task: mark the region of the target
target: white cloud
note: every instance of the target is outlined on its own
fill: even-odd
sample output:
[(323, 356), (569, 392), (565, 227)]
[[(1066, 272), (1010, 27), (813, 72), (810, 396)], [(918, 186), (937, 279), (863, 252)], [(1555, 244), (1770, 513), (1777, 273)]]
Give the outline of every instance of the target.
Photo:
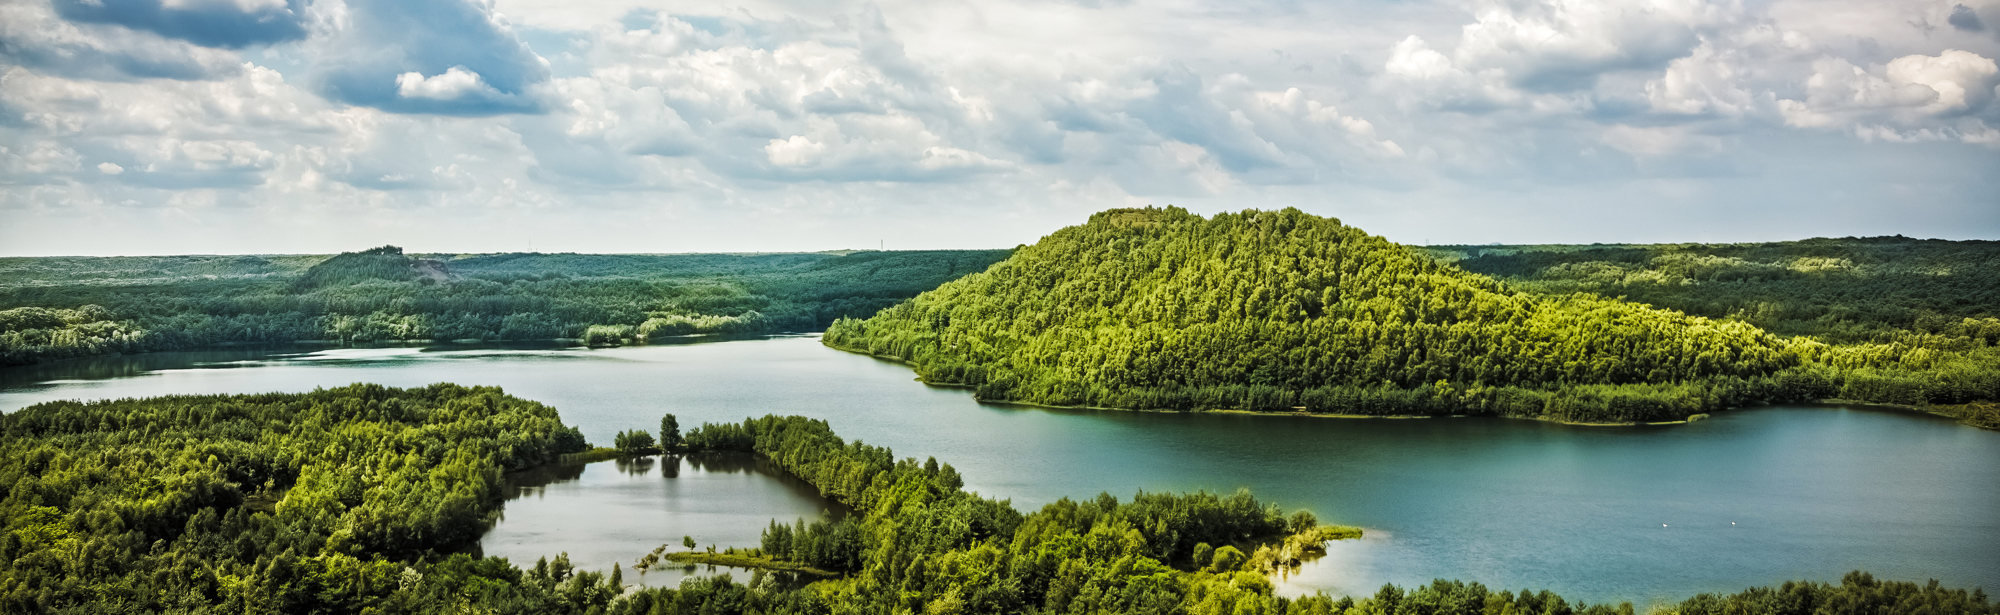
[(1967, 110), (1970, 105), (1987, 103), (1988, 83), (1993, 82), (1995, 74), (2000, 71), (1994, 60), (1971, 53), (1954, 49), (1945, 51), (1937, 56), (1911, 55), (1898, 58), (1888, 63), (1885, 72), (1889, 81), (1922, 85), (1936, 91), (1936, 100), (1920, 110), (1929, 113), (1941, 113)]
[(1459, 63), (1474, 70), (1489, 68), (1502, 70), (1511, 84), (1533, 90), (1556, 91), (1588, 88), (1604, 71), (1653, 69), (1685, 55), (1697, 45), (1702, 31), (1733, 21), (1737, 11), (1732, 5), (1698, 0), (1540, 0), (1536, 1), (1484, 1), (1476, 7), (1477, 22), (1465, 26), (1456, 54)]
[(811, 140), (802, 135), (794, 135), (784, 140), (772, 139), (765, 149), (769, 161), (776, 166), (797, 168), (816, 165), (823, 159), (827, 148), (825, 144)]
[(123, 173), (125, 169), (121, 166), (114, 163), (104, 162), (97, 165), (97, 169), (102, 173), (108, 175), (118, 175)]
[(1751, 111), (1755, 103), (1753, 96), (1742, 84), (1743, 72), (1734, 59), (1735, 52), (1718, 50), (1715, 44), (1705, 41), (1689, 55), (1672, 61), (1663, 75), (1646, 83), (1645, 90), (1647, 100), (1655, 112), (1684, 115), (1716, 114), (1726, 116), (1739, 116)]
[(1959, 50), (1945, 50), (1936, 56), (1916, 55), (1902, 56), (1874, 69), (1866, 69), (1839, 58), (1823, 58), (1813, 64), (1814, 71), (1806, 81), (1805, 100), (1783, 99), (1777, 103), (1787, 125), (1804, 128), (1846, 128), (1866, 141), (1913, 142), (1948, 140), (1990, 144), (1991, 128), (1977, 112), (1993, 110), (1992, 84), (2000, 70), (1992, 59)]
[(1465, 71), (1458, 69), (1447, 56), (1432, 49), (1418, 35), (1410, 35), (1395, 46), (1384, 68), (1389, 74), (1419, 79), (1437, 79), (1463, 75)]
[(492, 96), (500, 94), (485, 83), (478, 73), (467, 70), (462, 66), (453, 66), (443, 73), (427, 77), (417, 72), (406, 72), (396, 77), (398, 95), (407, 98), (419, 98), (435, 100), (453, 100), (468, 96)]
[[(821, 237), (814, 225), (928, 215), (945, 225), (936, 245), (1013, 245), (1081, 216), (1114, 205), (1173, 203), (1203, 209), (1297, 205), (1363, 223), (1447, 211), (1443, 219), (1469, 236), (1513, 223), (1519, 228), (1567, 225), (1576, 218), (1520, 196), (1521, 214), (1474, 224), (1473, 203), (1508, 202), (1509, 196), (1564, 192), (1600, 204), (1584, 185), (1663, 207), (1729, 181), (1756, 182), (1795, 160), (1801, 169), (1936, 154), (1936, 167), (1972, 177), (2000, 162), (1995, 65), (2000, 38), (1939, 25), (1948, 13), (1916, 0), (1436, 0), (1361, 6), (1350, 4), (1052, 3), (1031, 0), (811, 4), (758, 1), (656, 13), (624, 2), (549, 3), (542, 0), (309, 3), (307, 40), (242, 51), (208, 48), (139, 28), (71, 21), (51, 12), (45, 0), (0, 1), (0, 196), (10, 211), (89, 211), (93, 205), (263, 212), (269, 226), (369, 216), (372, 231), (462, 225), (494, 236), (531, 215), (566, 216), (584, 208), (676, 224), (770, 214), (799, 222), (796, 237)], [(1826, 171), (1753, 202), (1718, 189), (1715, 200), (1745, 207), (1804, 201), (1822, 187), (1872, 195), (1868, 174)], [(257, 14), (292, 6), (275, 0), (188, 0), (222, 13)], [(379, 27), (402, 17), (434, 17), (436, 27), (404, 36)], [(1940, 180), (1943, 187), (1974, 195), (1979, 179)], [(630, 249), (663, 249), (635, 235), (618, 244)], [(1675, 191), (1632, 188), (1641, 182), (1679, 182)]]

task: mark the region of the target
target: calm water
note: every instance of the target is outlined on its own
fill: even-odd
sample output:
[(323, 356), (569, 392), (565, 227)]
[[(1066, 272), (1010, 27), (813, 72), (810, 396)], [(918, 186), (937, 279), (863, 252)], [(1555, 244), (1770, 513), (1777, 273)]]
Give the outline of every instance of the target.
[(662, 544), (670, 544), (670, 551), (682, 551), (682, 536), (694, 538), (700, 546), (757, 546), (764, 528), (773, 518), (794, 519), (847, 514), (845, 507), (821, 498), (814, 487), (748, 454), (672, 458), (656, 457), (548, 467), (507, 475), (512, 491), (500, 521), (480, 542), (485, 555), (504, 557), (524, 566), (555, 553), (567, 553), (578, 567), (607, 569), (615, 562), (623, 566), (627, 584), (674, 587), (688, 574), (707, 574), (709, 569), (662, 564), (645, 573), (633, 569), (634, 560)]
[[(0, 411), (54, 399), (301, 390), (363, 381), (410, 387), (442, 381), (503, 386), (512, 394), (553, 404), (594, 442), (608, 443), (619, 429), (655, 429), (661, 412), (676, 412), (684, 426), (775, 413), (823, 417), (845, 436), (952, 463), (973, 489), (1029, 509), (1059, 498), (1143, 490), (1252, 489), (1260, 498), (1312, 510), (1324, 520), (1366, 527), (1370, 538), (1335, 544), (1330, 556), (1287, 581), (1286, 591), (1372, 592), (1383, 583), (1416, 584), (1439, 578), (1478, 580), (1497, 588), (1550, 588), (1578, 600), (1651, 602), (1793, 579), (1833, 580), (1857, 567), (1888, 577), (2000, 590), (2000, 434), (1923, 416), (1834, 407), (1781, 407), (1732, 412), (1690, 425), (1606, 428), (1495, 419), (1362, 420), (1199, 414), (1057, 411), (975, 403), (966, 391), (923, 387), (906, 367), (822, 348), (814, 338), (793, 338), (600, 350), (545, 348), (344, 349), (288, 354), (237, 352), (152, 355), (0, 372)], [(690, 533), (703, 542), (750, 547), (770, 516), (791, 518), (822, 506), (810, 494), (758, 473), (681, 469), (678, 478), (621, 473), (614, 464), (595, 464), (508, 504), (507, 517), (487, 539), (489, 552), (531, 563), (529, 552), (593, 553), (605, 570)], [(731, 535), (724, 516), (702, 517), (699, 499), (741, 497), (748, 526)]]

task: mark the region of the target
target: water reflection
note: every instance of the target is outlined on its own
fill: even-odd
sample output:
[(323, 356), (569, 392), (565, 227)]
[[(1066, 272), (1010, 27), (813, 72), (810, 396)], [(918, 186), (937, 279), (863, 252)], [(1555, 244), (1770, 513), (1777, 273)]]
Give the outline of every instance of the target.
[(56, 385), (81, 381), (97, 381), (142, 376), (154, 371), (202, 368), (223, 368), (247, 362), (299, 356), (309, 353), (313, 349), (297, 347), (256, 347), (246, 348), (82, 358), (0, 369), (0, 390), (10, 389), (33, 388), (37, 385)]
[(850, 509), (823, 497), (810, 485), (780, 470), (767, 460), (744, 454), (718, 454), (687, 457), (641, 457), (582, 464), (552, 465), (508, 474), (505, 478), (510, 493), (500, 519), (481, 541), (484, 554), (509, 558), (517, 565), (531, 565), (536, 559), (566, 553), (579, 569), (606, 571), (620, 565), (629, 584), (673, 587), (686, 577), (718, 574), (789, 586), (811, 581), (792, 573), (766, 573), (709, 566), (659, 566), (645, 572), (632, 569), (633, 563), (659, 546), (668, 544), (668, 552), (683, 550), (682, 537), (694, 538), (701, 547), (756, 547), (769, 522), (850, 514)]

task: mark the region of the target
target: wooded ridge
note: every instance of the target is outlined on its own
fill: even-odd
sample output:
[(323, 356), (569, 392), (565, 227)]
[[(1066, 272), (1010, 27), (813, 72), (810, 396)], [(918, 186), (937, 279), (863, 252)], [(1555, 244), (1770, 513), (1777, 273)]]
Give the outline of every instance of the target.
[(1216, 409), (1373, 415), (1492, 415), (1600, 423), (1671, 421), (1735, 406), (1832, 398), (1898, 404), (1963, 404), (2000, 399), (2000, 323), (1985, 305), (1960, 309), (1952, 318), (1935, 313), (1871, 338), (1773, 334), (1737, 315), (1701, 316), (1574, 288), (1499, 280), (1340, 223), (1293, 210), (1220, 214), (1206, 219), (1177, 208), (1106, 211), (1018, 250), (1007, 259), (866, 318), (836, 320), (822, 338), (828, 346), (905, 360), (928, 382), (972, 386), (981, 399), (1136, 409), (1195, 410)]

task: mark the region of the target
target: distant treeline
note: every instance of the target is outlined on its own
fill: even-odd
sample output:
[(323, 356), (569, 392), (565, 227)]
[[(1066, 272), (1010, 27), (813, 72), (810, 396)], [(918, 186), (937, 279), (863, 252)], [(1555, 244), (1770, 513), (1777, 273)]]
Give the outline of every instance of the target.
[[(494, 390), (440, 384), (407, 390), (364, 384), (300, 394), (175, 397), (39, 404), (0, 417), (0, 613), (459, 613), (562, 614), (1107, 613), (1311, 615), (1629, 615), (1630, 604), (1575, 604), (1547, 591), (1494, 592), (1478, 584), (1443, 581), (1407, 589), (1387, 585), (1370, 597), (1278, 597), (1266, 572), (1312, 556), (1323, 538), (1342, 536), (1303, 511), (1288, 515), (1248, 494), (1156, 494), (1057, 501), (1030, 515), (963, 490), (961, 477), (947, 464), (895, 458), (891, 451), (836, 437), (824, 422), (798, 417), (769, 417), (699, 428), (685, 436), (690, 451), (752, 451), (858, 511), (842, 520), (769, 527), (758, 550), (788, 560), (815, 561), (843, 575), (794, 589), (757, 574), (744, 584), (725, 576), (689, 578), (676, 588), (627, 588), (621, 566), (607, 573), (576, 570), (566, 554), (522, 564), (468, 553), (501, 506), (503, 471), (536, 465), (590, 448), (551, 408)], [(1723, 596), (1703, 595), (1653, 611), (1662, 615), (1988, 615), (1995, 611), (1982, 592), (1882, 581), (1856, 572), (1838, 584), (1792, 583)]]
[(421, 258), (387, 247), (329, 257), (253, 257), (0, 258), (0, 366), (92, 355), (195, 348), (223, 344), (316, 340), (356, 344), (398, 341), (580, 339), (591, 344), (639, 343), (662, 336), (716, 333), (748, 334), (820, 330), (837, 317), (866, 315), (1004, 258), (1006, 251), (952, 251), (729, 255), (628, 255), (508, 254)]
[(2000, 241), (1919, 240), (1898, 236), (1807, 240), (1750, 244), (1436, 246), (1423, 249), (1466, 270), (1499, 278), (1511, 287), (1545, 294), (1596, 293), (1712, 318), (1740, 320), (1780, 335), (1812, 336), (1826, 343), (1891, 343), (1916, 334), (1979, 339), (1991, 346), (2000, 341)]
[[(973, 386), (981, 399), (1141, 409), (1293, 411), (1380, 415), (1480, 414), (1587, 422), (1666, 421), (1735, 406), (1832, 398), (1915, 405), (2000, 401), (2000, 290), (2000, 242), (1969, 242), (1872, 253), (1856, 247), (1857, 272), (1840, 273), (1839, 246), (1814, 241), (1785, 267), (1757, 265), (1768, 277), (1725, 275), (1727, 258), (1674, 253), (1633, 264), (1553, 264), (1538, 269), (1521, 263), (1603, 256), (1593, 252), (1480, 252), (1457, 263), (1341, 224), (1294, 210), (1198, 216), (1176, 208), (1106, 211), (1022, 249), (986, 271), (955, 280), (869, 318), (836, 320), (823, 339), (830, 346), (906, 360), (926, 381)], [(1589, 285), (1547, 271), (1606, 271), (1628, 271), (1621, 283)], [(1636, 288), (1678, 299), (1694, 313), (1629, 301)], [(1535, 280), (1494, 279), (1481, 271), (1543, 271)], [(1782, 317), (1814, 314), (1820, 330)], [(1744, 316), (1752, 303), (1768, 317)], [(1884, 305), (1865, 308), (1879, 293)], [(1770, 323), (1789, 337), (1759, 327)]]

